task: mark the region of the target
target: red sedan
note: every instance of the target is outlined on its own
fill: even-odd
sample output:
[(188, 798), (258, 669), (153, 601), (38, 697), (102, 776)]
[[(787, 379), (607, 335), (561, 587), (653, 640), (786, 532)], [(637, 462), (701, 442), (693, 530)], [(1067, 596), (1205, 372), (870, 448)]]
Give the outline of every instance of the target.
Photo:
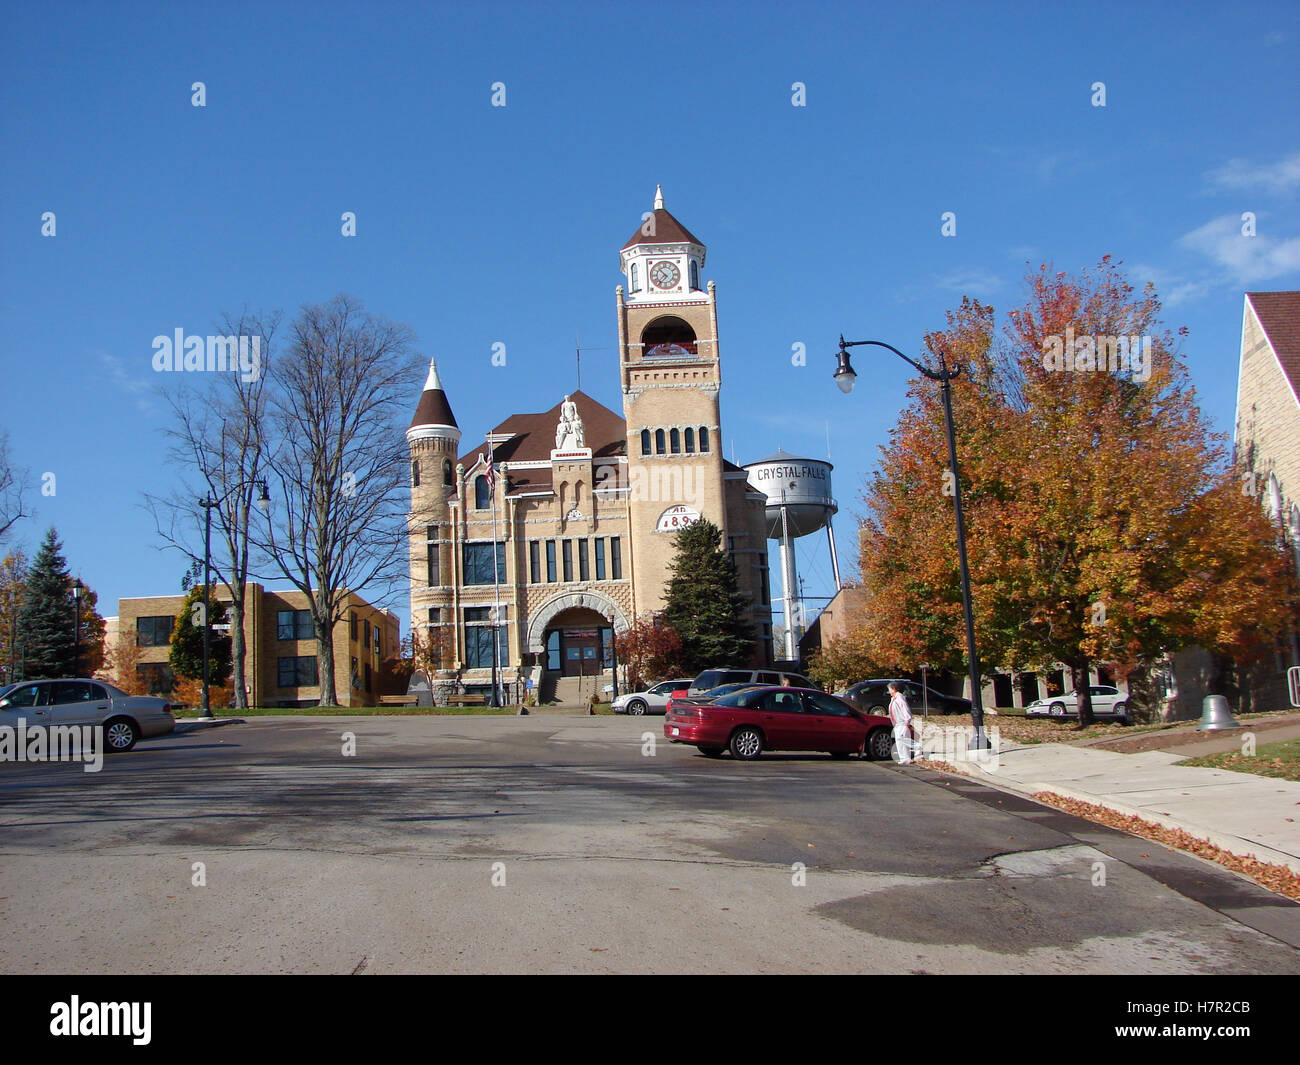
[(706, 704), (697, 704), (688, 699), (675, 699), (665, 719), (664, 735), (670, 742), (692, 744), (708, 757), (720, 757), (727, 748), (737, 759), (752, 760), (767, 751), (823, 751), (842, 759), (857, 751), (877, 760), (891, 758), (893, 742), (891, 724), (887, 717), (865, 713), (835, 697), (819, 691), (786, 687), (758, 687), (735, 692)]

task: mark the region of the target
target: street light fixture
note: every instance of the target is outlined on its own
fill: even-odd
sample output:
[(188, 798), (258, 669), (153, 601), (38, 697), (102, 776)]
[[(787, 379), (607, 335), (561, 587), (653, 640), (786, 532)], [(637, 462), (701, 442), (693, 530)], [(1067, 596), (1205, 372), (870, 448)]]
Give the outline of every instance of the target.
[(74, 643), (74, 655), (72, 673), (74, 677), (79, 675), (79, 664), (80, 660), (79, 641), (80, 613), (79, 606), (83, 585), (79, 579), (75, 579), (72, 588), (74, 603), (74, 623), (73, 627)]
[(210, 706), (209, 681), (210, 637), (210, 551), (211, 511), (222, 504), (237, 492), (251, 485), (260, 488), (260, 494), (255, 502), (263, 513), (269, 512), (270, 500), (266, 480), (257, 479), (243, 481), (233, 487), (218, 499), (213, 499), (210, 490), (206, 498), (199, 500), (199, 504), (205, 511), (204, 597), (203, 628), (202, 705), (200, 717), (209, 719), (213, 717)]
[(966, 544), (960, 473), (958, 468), (951, 398), (951, 381), (960, 375), (960, 366), (948, 367), (942, 352), (935, 352), (940, 369), (934, 370), (914, 360), (890, 344), (878, 341), (863, 341), (847, 342), (841, 333), (839, 341), (838, 362), (833, 377), (843, 393), (851, 392), (857, 376), (851, 365), (848, 348), (855, 346), (875, 346), (884, 348), (899, 356), (927, 378), (941, 383), (950, 467), (953, 479), (956, 528), (967, 647), (974, 733), (970, 746), (971, 750), (986, 750), (989, 746), (984, 726), (980, 672), (975, 642), (973, 612)]

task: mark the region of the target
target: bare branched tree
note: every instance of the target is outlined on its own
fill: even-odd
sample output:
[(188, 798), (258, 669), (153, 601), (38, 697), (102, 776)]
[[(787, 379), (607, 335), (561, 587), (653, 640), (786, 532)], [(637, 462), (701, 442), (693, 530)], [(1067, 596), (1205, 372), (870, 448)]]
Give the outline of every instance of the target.
[(25, 509), (24, 495), (27, 485), (28, 471), (12, 465), (10, 456), (8, 432), (0, 430), (0, 542), (3, 542), (12, 527), (21, 519), (32, 515), (32, 511)]
[(260, 492), (256, 482), (267, 477), (266, 460), (271, 449), (268, 374), (279, 313), (264, 314), (245, 311), (238, 316), (226, 314), (221, 323), (226, 336), (254, 338), (259, 338), (257, 373), (230, 372), (211, 375), (202, 391), (184, 391), (166, 396), (173, 413), (173, 424), (167, 431), (171, 464), (182, 472), (181, 485), (167, 497), (145, 497), (162, 540), (200, 565), (204, 557), (204, 510), (199, 501), (213, 500), (212, 520), (215, 537), (211, 563), (216, 581), (225, 585), (231, 600), (232, 682), (236, 708), (247, 708), (246, 664), (248, 651), (244, 637), (247, 585), (254, 574), (250, 522), (264, 520), (251, 514)]
[(273, 505), (267, 536), (259, 544), (282, 574), (308, 596), (316, 636), (321, 705), (336, 705), (333, 630), (343, 613), (347, 593), (408, 579), (407, 512), (409, 506), (408, 465), (401, 424), (422, 371), (409, 327), (368, 315), (360, 302), (342, 294), (325, 304), (305, 306), (291, 326), (286, 349), (272, 370), (271, 412), (277, 444), (270, 458)]

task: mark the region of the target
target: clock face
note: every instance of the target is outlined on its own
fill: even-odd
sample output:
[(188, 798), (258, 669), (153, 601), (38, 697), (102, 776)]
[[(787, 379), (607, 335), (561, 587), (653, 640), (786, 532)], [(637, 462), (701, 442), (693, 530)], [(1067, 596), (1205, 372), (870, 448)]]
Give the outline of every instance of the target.
[(655, 286), (661, 289), (669, 289), (675, 287), (680, 279), (680, 273), (676, 265), (669, 261), (661, 261), (651, 268), (649, 274), (651, 280)]

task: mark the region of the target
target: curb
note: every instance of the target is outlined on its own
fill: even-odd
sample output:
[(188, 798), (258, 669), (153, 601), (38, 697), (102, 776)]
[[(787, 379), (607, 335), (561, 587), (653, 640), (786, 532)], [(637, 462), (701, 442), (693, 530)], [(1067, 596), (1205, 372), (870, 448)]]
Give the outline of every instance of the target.
[(943, 771), (975, 779), (998, 789), (1019, 794), (1032, 799), (1036, 793), (1047, 792), (1067, 799), (1099, 806), (1125, 816), (1132, 816), (1168, 829), (1180, 830), (1236, 856), (1283, 866), (1300, 876), (1300, 857), (1229, 834), (1177, 819), (1169, 815), (1137, 807), (1097, 794), (1044, 782), (1031, 783), (998, 776), (996, 772), (972, 769), (945, 762)]
[(178, 719), (173, 734), (181, 734), (229, 725), (246, 723), (245, 719), (237, 718), (190, 719)]

